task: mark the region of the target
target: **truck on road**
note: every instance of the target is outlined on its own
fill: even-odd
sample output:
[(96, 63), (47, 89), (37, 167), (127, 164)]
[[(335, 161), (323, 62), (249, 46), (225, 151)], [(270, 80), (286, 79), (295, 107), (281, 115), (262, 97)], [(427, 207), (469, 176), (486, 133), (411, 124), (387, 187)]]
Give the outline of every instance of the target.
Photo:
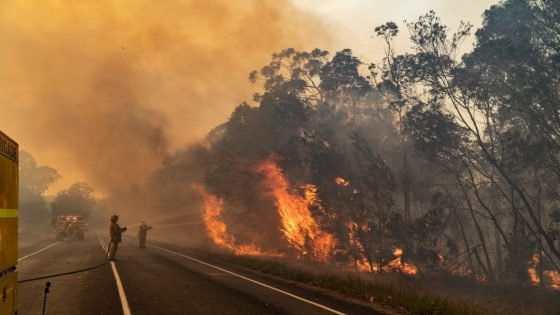
[(60, 215), (55, 218), (55, 231), (57, 240), (65, 240), (69, 241), (80, 240), (85, 240), (85, 233), (89, 230), (89, 225), (85, 222), (81, 216), (77, 215)]
[(0, 314), (13, 315), (17, 314), (16, 307), (17, 270), (18, 250), (18, 221), (19, 213), (18, 196), (19, 174), (19, 151), (18, 144), (0, 131), (0, 287), (2, 298), (0, 301)]

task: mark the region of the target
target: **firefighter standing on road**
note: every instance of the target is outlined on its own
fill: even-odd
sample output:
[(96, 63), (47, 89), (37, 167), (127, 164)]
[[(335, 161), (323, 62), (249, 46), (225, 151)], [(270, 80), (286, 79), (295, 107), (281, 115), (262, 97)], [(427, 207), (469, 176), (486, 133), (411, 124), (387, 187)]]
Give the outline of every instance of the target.
[(153, 228), (154, 227), (150, 226), (147, 225), (145, 220), (142, 220), (139, 228), (138, 236), (139, 244), (139, 248), (146, 248), (147, 232), (149, 230)]
[(116, 252), (118, 248), (118, 242), (119, 244), (122, 240), (122, 233), (126, 231), (127, 229), (126, 227), (122, 228), (117, 224), (118, 219), (118, 215), (113, 215), (112, 217), (111, 215), (110, 234), (111, 238), (109, 254), (109, 260), (112, 261), (116, 261), (115, 256)]

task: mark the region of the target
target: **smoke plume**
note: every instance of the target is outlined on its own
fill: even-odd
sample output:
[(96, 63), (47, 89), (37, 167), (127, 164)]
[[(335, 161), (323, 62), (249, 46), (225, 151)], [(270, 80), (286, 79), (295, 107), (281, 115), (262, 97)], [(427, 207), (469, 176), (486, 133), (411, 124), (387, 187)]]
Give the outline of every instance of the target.
[(0, 2), (0, 32), (3, 46), (0, 52), (0, 126), (40, 161), (59, 170), (64, 177), (59, 189), (77, 180), (90, 182), (98, 191), (105, 192), (140, 182), (174, 149), (203, 136), (214, 126), (224, 121), (235, 105), (250, 98), (251, 87), (247, 82), (247, 73), (267, 61), (270, 53), (289, 46), (307, 50), (308, 38), (312, 46), (321, 46), (328, 40), (325, 31), (315, 18), (282, 1), (205, 1), (183, 0), (157, 2), (144, 0), (105, 0), (85, 2), (71, 1), (21, 1), (9, 0)]

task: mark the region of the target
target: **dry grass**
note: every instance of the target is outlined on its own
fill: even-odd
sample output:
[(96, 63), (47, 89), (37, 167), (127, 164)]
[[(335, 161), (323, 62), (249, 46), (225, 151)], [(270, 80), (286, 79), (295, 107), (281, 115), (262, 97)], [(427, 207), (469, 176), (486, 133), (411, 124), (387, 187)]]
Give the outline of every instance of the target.
[(217, 258), (225, 262), (283, 278), (333, 291), (351, 298), (355, 298), (365, 301), (374, 301), (393, 306), (399, 309), (403, 309), (412, 314), (500, 314), (501, 312), (481, 308), (472, 303), (437, 295), (419, 290), (409, 285), (405, 286), (364, 278), (354, 273), (348, 273), (321, 271), (312, 271), (308, 269), (291, 266), (283, 262), (258, 258), (227, 255), (219, 255)]

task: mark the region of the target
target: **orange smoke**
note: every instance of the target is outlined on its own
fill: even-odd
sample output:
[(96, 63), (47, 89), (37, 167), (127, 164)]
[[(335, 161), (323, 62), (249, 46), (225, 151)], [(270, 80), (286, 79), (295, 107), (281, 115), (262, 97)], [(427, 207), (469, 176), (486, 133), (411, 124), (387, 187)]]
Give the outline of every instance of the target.
[(49, 193), (53, 193), (77, 181), (90, 183), (101, 194), (142, 182), (150, 172), (158, 168), (169, 153), (203, 137), (214, 127), (226, 121), (235, 105), (251, 98), (256, 89), (247, 81), (248, 73), (268, 63), (272, 53), (288, 47), (304, 50), (328, 46), (330, 36), (319, 16), (302, 9), (291, 1), (265, 1), (259, 0), (227, 1), (169, 0), (163, 1), (129, 0), (64, 1), (54, 0), (1, 0), (0, 5), (0, 33), (3, 39), (0, 54), (0, 102), (1, 106), (0, 125), (4, 131), (17, 140), (22, 148), (32, 153), (40, 163), (56, 168), (64, 176)]
[(269, 158), (256, 166), (255, 170), (264, 176), (262, 185), (268, 195), (273, 198), (281, 219), (282, 229), (284, 239), (288, 241), (291, 246), (295, 248), (303, 255), (310, 253), (312, 259), (324, 262), (328, 261), (335, 246), (335, 239), (333, 235), (323, 231), (309, 210), (310, 206), (319, 204), (318, 203), (315, 185), (303, 185), (304, 195), (303, 197), (298, 194), (293, 192), (287, 180), (284, 176), (281, 169), (273, 160), (273, 158)]
[(236, 244), (236, 240), (234, 236), (230, 235), (227, 230), (227, 226), (221, 217), (221, 214), (223, 206), (223, 200), (207, 192), (205, 188), (202, 185), (194, 184), (193, 188), (200, 196), (203, 202), (204, 214), (203, 218), (206, 226), (206, 230), (208, 235), (216, 245), (231, 250), (234, 254), (241, 255), (264, 256), (282, 256), (281, 254), (272, 252), (266, 252), (262, 250), (257, 246), (253, 244)]

